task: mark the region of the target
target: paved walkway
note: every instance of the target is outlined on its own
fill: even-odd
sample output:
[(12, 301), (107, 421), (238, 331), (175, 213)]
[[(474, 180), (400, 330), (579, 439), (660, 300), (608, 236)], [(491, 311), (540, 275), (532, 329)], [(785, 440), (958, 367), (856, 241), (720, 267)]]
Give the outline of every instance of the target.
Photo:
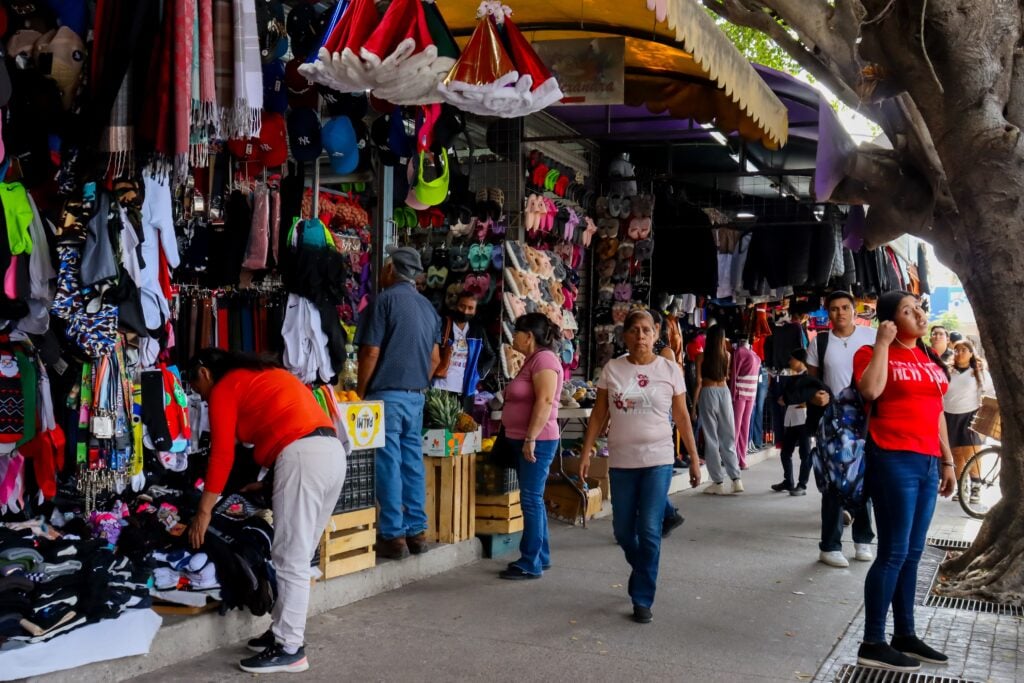
[[(672, 497), (688, 521), (662, 545), (661, 575), (653, 625), (636, 625), (629, 619), (630, 603), (625, 591), (627, 565), (612, 539), (609, 519), (593, 520), (587, 530), (552, 523), (553, 569), (537, 582), (504, 582), (494, 576), (508, 560), (486, 560), (310, 619), (307, 639), (311, 669), (301, 680), (416, 681), (457, 680), (535, 681), (544, 680), (589, 681), (691, 680), (730, 682), (833, 680), (844, 664), (853, 664), (862, 625), (862, 586), (868, 563), (852, 562), (848, 571), (828, 568), (816, 562), (820, 499), (816, 491), (801, 499), (770, 492), (769, 485), (781, 478), (777, 458), (772, 457), (745, 473), (746, 494), (729, 498), (702, 496), (690, 491)], [(1024, 680), (1024, 669), (1005, 648), (1020, 648), (1020, 620), (950, 617), (925, 607), (920, 619), (934, 638), (952, 630), (942, 642), (961, 649), (964, 661), (944, 673), (980, 681)], [(146, 682), (249, 680), (234, 664), (246, 653), (241, 643), (145, 676)], [(970, 535), (978, 526), (965, 518), (954, 503), (941, 500), (933, 529), (945, 538)], [(983, 642), (968, 647), (973, 627)], [(263, 680), (296, 680), (291, 676), (266, 676)]]

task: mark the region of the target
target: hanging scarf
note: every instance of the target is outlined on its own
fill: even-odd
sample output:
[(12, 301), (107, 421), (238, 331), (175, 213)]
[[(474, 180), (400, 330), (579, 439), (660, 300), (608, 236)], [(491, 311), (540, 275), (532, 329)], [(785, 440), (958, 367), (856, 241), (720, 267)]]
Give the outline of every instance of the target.
[(193, 100), (193, 66), (195, 59), (195, 38), (197, 15), (196, 0), (177, 0), (174, 4), (174, 35), (175, 35), (173, 72), (174, 118), (173, 156), (176, 181), (182, 182), (187, 174), (190, 148), (190, 130), (193, 111), (195, 107)]
[(200, 20), (197, 12), (194, 23), (192, 74), (191, 90), (192, 104), (190, 123), (190, 146), (189, 159), (192, 166), (203, 167), (208, 164), (209, 125), (202, 120), (201, 83), (201, 53)]
[(215, 109), (217, 130), (216, 134), (219, 139), (229, 138), (229, 123), (234, 105), (234, 51), (232, 13), (232, 0), (213, 0), (213, 52)]
[(261, 129), (263, 100), (262, 72), (255, 0), (233, 0), (234, 109), (231, 119), (231, 137), (240, 138), (258, 137)]
[(214, 0), (199, 0), (199, 66), (200, 104), (199, 121), (213, 125), (216, 121), (216, 91), (215, 87), (214, 26), (213, 14)]

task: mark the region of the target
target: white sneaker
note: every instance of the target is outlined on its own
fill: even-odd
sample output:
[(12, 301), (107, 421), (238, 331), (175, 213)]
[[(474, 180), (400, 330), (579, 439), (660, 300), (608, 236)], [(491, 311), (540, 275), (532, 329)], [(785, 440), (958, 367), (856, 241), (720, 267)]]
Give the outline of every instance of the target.
[(849, 568), (849, 562), (841, 551), (828, 551), (830, 552), (821, 551), (819, 554), (819, 561), (832, 567), (841, 568)]
[(732, 481), (733, 486), (732, 489), (732, 493), (735, 494), (744, 493), (745, 489), (741, 479), (736, 479)]
[(729, 492), (725, 490), (723, 483), (712, 483), (703, 489), (703, 494), (714, 495), (728, 495)]
[(870, 544), (862, 543), (855, 543), (855, 558), (857, 561), (870, 562), (875, 558)]

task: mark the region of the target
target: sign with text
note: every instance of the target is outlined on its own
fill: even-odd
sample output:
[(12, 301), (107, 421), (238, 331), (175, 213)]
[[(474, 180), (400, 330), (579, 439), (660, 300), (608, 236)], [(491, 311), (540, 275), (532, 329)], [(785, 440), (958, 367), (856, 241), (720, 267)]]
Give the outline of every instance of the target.
[(360, 450), (381, 448), (385, 445), (384, 414), (384, 403), (377, 401), (364, 401), (360, 402), (339, 403), (339, 408), (344, 414), (346, 427), (353, 446), (354, 450)]
[(561, 101), (560, 105), (615, 105), (624, 103), (625, 39), (621, 37), (573, 39), (535, 42), (531, 44), (541, 59), (553, 72), (565, 96)]

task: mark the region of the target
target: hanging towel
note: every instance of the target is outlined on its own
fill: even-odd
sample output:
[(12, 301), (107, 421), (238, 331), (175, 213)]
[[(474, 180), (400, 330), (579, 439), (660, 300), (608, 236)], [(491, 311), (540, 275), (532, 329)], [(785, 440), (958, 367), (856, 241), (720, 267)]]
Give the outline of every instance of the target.
[(262, 70), (255, 4), (255, 0), (233, 0), (233, 12), (234, 108), (228, 137), (242, 138), (259, 137), (262, 119), (263, 95)]

